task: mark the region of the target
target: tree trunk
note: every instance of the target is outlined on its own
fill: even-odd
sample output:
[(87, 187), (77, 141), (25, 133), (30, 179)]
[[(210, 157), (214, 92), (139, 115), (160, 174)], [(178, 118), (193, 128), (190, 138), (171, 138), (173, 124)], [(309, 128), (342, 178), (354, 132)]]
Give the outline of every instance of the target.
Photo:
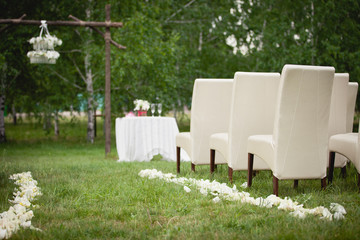
[(49, 104), (46, 102), (44, 106), (43, 113), (43, 130), (47, 132), (45, 133), (50, 133), (52, 126), (51, 120), (52, 116), (52, 114), (50, 110), (51, 109)]
[[(93, 87), (93, 83), (92, 72), (91, 68), (89, 47), (92, 35), (92, 30), (89, 28), (85, 28), (88, 32), (88, 36), (87, 40), (85, 44), (85, 49), (86, 49), (84, 62), (85, 68), (86, 77), (85, 82), (86, 80), (87, 98), (87, 113), (88, 117), (87, 132), (87, 141), (93, 143), (95, 135), (94, 130), (94, 105), (93, 92), (94, 94)], [(91, 16), (91, 0), (89, 0), (89, 6), (86, 10), (86, 16), (87, 20), (89, 20)]]
[(44, 130), (48, 133), (50, 132), (51, 126), (51, 114), (49, 114), (46, 110), (43, 114), (43, 130)]
[[(93, 94), (93, 89), (92, 80), (91, 69), (86, 73), (87, 77), (86, 78), (88, 96), (87, 101), (88, 106), (87, 111), (88, 118), (87, 135), (87, 140), (92, 143), (94, 142), (94, 136), (95, 138), (94, 129), (94, 119)], [(85, 63), (87, 58), (88, 57), (85, 57)]]
[(56, 110), (54, 114), (54, 130), (55, 136), (59, 136), (59, 122), (58, 111)]
[(1, 95), (0, 98), (0, 143), (6, 142), (5, 127), (4, 113), (5, 109), (5, 95)]
[(13, 124), (16, 125), (17, 125), (17, 122), (16, 109), (14, 104), (12, 104), (12, 110)]

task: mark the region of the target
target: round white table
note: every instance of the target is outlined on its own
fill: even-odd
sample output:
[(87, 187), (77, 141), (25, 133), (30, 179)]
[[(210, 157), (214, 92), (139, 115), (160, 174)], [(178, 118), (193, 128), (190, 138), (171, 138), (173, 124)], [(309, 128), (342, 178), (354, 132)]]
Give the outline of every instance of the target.
[[(179, 131), (175, 118), (169, 117), (125, 117), (125, 118), (116, 118), (116, 144), (119, 158), (118, 162), (145, 161), (149, 161), (156, 155), (160, 154), (164, 160), (172, 161), (176, 161), (176, 142), (175, 144), (176, 135)], [(181, 153), (182, 161), (190, 161), (189, 157), (184, 150)]]

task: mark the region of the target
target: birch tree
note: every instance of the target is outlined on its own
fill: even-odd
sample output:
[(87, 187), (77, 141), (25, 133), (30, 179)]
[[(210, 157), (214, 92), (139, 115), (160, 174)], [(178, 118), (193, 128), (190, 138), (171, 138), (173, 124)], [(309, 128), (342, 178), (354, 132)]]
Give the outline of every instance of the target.
[[(87, 36), (85, 43), (85, 56), (84, 60), (85, 74), (85, 79), (87, 95), (87, 114), (88, 118), (87, 129), (87, 140), (92, 143), (94, 142), (95, 133), (94, 130), (94, 116), (96, 109), (94, 109), (94, 99), (93, 94), (94, 96), (93, 83), (93, 78), (90, 59), (91, 57), (90, 48), (89, 44), (90, 45), (92, 38), (92, 29), (88, 28), (86, 28)], [(89, 4), (87, 9), (86, 10), (86, 17), (87, 21), (91, 21), (91, 12), (92, 14), (91, 5), (92, 1), (90, 0), (89, 0)]]

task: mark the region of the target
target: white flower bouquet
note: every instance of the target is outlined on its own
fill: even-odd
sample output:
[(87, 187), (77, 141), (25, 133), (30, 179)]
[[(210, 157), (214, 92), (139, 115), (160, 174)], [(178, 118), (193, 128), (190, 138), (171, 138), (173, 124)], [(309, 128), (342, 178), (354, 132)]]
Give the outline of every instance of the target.
[(134, 102), (135, 106), (134, 111), (137, 111), (138, 112), (138, 116), (146, 116), (147, 114), (147, 112), (150, 107), (150, 103), (148, 101), (139, 99), (136, 99)]
[(30, 63), (44, 63), (55, 64), (60, 55), (57, 51), (53, 51), (49, 50), (51, 51), (29, 51), (26, 56), (30, 58)]
[(30, 38), (29, 43), (32, 44), (33, 44), (33, 48), (35, 51), (42, 50), (52, 50), (57, 46), (61, 46), (62, 44), (62, 40), (59, 39), (55, 36), (47, 35), (44, 37), (40, 37), (42, 36)]
[(149, 109), (150, 105), (148, 101), (139, 99), (137, 99), (134, 101), (135, 107), (134, 111), (135, 110), (136, 111), (143, 110), (147, 111)]
[[(55, 64), (60, 55), (57, 51), (54, 50), (55, 47), (58, 46), (62, 45), (62, 40), (59, 39), (55, 36), (50, 35), (48, 31), (46, 22), (47, 21), (43, 20), (40, 27), (41, 28), (40, 35), (41, 36), (30, 38), (29, 43), (33, 45), (33, 50), (35, 51), (30, 51), (26, 54), (30, 59), (30, 63), (42, 63)], [(42, 33), (45, 29), (46, 32), (44, 37), (43, 38)]]

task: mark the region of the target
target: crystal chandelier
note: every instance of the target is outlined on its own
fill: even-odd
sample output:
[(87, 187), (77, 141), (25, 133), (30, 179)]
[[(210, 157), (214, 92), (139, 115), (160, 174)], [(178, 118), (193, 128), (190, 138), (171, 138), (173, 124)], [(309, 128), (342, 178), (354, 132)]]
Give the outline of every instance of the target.
[[(33, 51), (28, 51), (27, 55), (30, 59), (30, 63), (41, 64), (55, 64), (57, 59), (59, 58), (60, 54), (56, 51), (53, 49), (57, 46), (60, 46), (63, 42), (55, 36), (51, 36), (47, 28), (46, 20), (42, 20), (41, 23), (40, 28), (41, 28), (39, 37), (34, 37), (29, 40), (29, 43), (33, 45)], [(42, 36), (43, 32), (44, 32), (45, 37)]]

